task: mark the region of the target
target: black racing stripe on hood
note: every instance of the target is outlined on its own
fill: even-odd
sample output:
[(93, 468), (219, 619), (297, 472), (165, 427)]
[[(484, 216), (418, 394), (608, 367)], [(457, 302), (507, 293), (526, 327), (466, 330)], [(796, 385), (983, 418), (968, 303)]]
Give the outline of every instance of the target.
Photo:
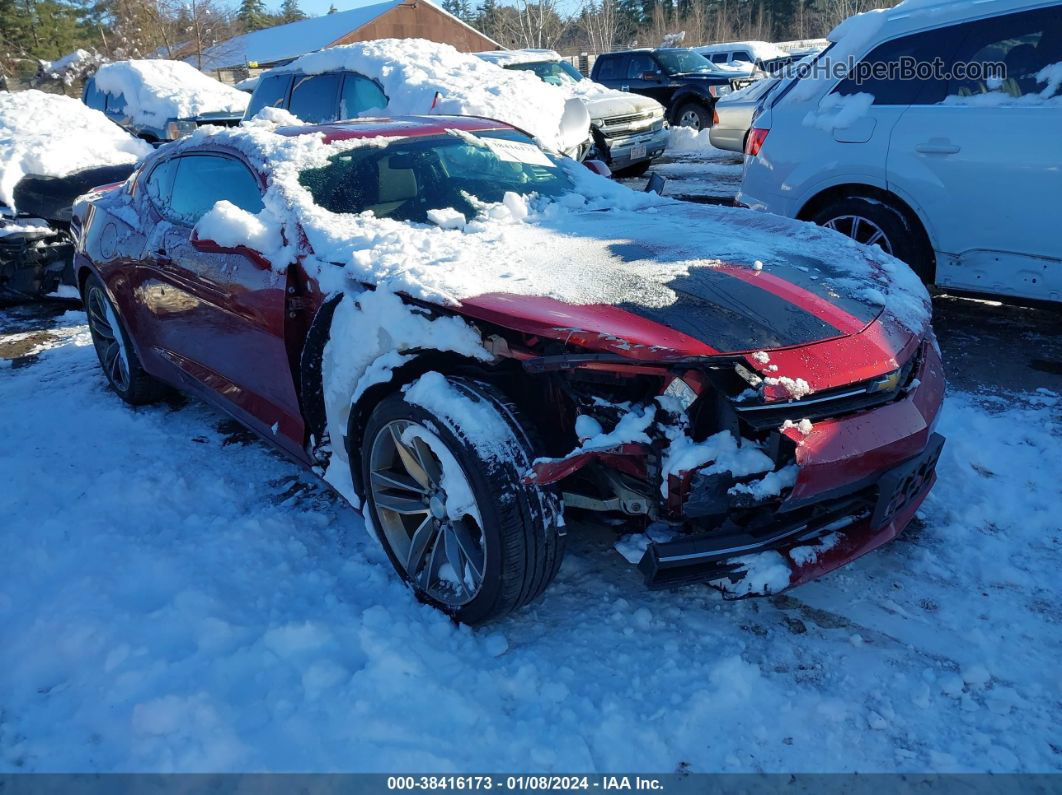
[(651, 307), (629, 302), (618, 304), (619, 308), (681, 332), (723, 353), (773, 349), (813, 343), (843, 335), (842, 331), (798, 306), (765, 290), (710, 267), (691, 268), (689, 274), (670, 281), (668, 285), (677, 295), (677, 301), (665, 307)]

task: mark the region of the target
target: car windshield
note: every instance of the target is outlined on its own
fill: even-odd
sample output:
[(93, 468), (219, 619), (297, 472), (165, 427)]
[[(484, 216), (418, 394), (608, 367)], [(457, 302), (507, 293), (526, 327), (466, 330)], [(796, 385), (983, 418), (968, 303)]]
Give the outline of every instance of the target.
[(474, 135), (461, 133), (403, 140), (384, 147), (364, 146), (333, 156), (326, 166), (301, 172), (298, 181), (310, 191), (317, 205), (336, 213), (358, 213), (369, 211), (378, 216), (397, 220), (427, 223), (429, 211), (453, 208), (469, 220), (475, 216), (481, 203), (499, 203), (507, 192), (528, 195), (560, 196), (572, 189), (572, 182), (561, 165), (560, 158), (543, 151), (526, 136), (514, 131), (491, 131)]
[(566, 61), (544, 61), (512, 64), (506, 68), (517, 70), (533, 71), (544, 82), (554, 85), (567, 85), (578, 82), (584, 79), (580, 72)]
[(711, 62), (698, 53), (688, 50), (663, 50), (655, 53), (657, 59), (669, 74), (700, 73), (717, 71)]

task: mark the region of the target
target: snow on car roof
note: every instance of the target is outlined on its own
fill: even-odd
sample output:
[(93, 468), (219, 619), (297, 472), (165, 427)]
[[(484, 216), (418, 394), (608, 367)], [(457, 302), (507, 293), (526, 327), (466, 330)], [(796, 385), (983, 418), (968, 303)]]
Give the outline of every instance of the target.
[(529, 48), (527, 49), (487, 51), (474, 54), (478, 57), (501, 66), (505, 66), (514, 64), (531, 63), (562, 60), (561, 56), (555, 51), (547, 49), (537, 49)]
[(750, 51), (754, 57), (764, 61), (786, 56), (788, 53), (776, 45), (765, 41), (734, 41), (736, 42), (715, 43), (696, 47), (695, 50), (701, 53), (708, 53), (727, 52), (738, 49), (745, 49)]
[[(481, 116), (500, 120), (529, 132), (547, 146), (563, 151), (571, 147), (570, 132), (561, 129), (568, 93), (544, 82), (532, 73), (516, 70), (507, 70), (450, 46), (421, 39), (383, 39), (333, 47), (306, 55), (273, 70), (269, 74), (297, 71), (308, 75), (338, 70), (350, 70), (378, 80), (388, 98), (387, 114), (397, 116), (430, 114)], [(589, 124), (587, 117), (585, 129), (579, 131), (580, 143), (586, 137)]]
[(249, 95), (209, 77), (185, 62), (159, 59), (121, 61), (101, 66), (95, 76), (96, 87), (103, 92), (123, 95), (126, 101), (126, 111), (136, 124), (163, 127), (170, 119), (189, 119), (205, 113), (220, 112), (242, 113), (249, 102)]
[(24, 176), (64, 177), (87, 168), (134, 163), (152, 151), (152, 147), (123, 130), (98, 111), (90, 108), (77, 99), (33, 90), (14, 92), (0, 92), (0, 202), (12, 208), (14, 188)]

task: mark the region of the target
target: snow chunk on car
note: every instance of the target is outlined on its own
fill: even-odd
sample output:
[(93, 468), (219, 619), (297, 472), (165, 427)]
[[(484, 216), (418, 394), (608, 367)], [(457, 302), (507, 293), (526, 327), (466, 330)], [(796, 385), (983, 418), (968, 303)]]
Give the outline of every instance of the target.
[(126, 111), (135, 124), (160, 127), (173, 119), (190, 119), (205, 113), (221, 112), (242, 113), (250, 100), (247, 94), (210, 77), (184, 62), (158, 59), (121, 61), (101, 66), (95, 76), (96, 87), (101, 91), (122, 96), (126, 99)]
[(0, 203), (14, 210), (14, 188), (24, 176), (63, 177), (88, 168), (134, 163), (151, 152), (152, 147), (116, 126), (100, 112), (89, 108), (76, 99), (33, 90), (14, 92), (0, 92)]

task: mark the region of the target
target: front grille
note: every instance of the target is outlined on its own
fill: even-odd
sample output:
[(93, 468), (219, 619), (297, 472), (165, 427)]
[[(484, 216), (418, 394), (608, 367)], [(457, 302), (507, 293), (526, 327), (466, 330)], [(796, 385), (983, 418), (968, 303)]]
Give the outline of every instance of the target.
[(653, 121), (653, 114), (650, 112), (629, 115), (609, 117), (603, 120), (602, 125), (605, 128), (641, 126), (650, 126)]
[(759, 431), (778, 428), (787, 420), (809, 419), (813, 422), (841, 417), (885, 405), (903, 397), (910, 388), (915, 375), (919, 371), (924, 354), (924, 345), (900, 370), (896, 388), (880, 391), (875, 389), (881, 378), (855, 385), (814, 393), (804, 400), (769, 404), (733, 404), (738, 416), (755, 430)]

